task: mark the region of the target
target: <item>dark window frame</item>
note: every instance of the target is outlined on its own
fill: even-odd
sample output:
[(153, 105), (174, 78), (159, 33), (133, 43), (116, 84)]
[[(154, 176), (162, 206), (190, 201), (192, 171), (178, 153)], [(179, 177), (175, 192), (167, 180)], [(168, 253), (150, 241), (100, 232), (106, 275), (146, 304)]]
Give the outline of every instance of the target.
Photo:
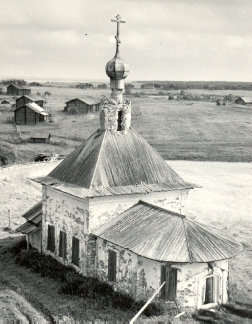
[(117, 252), (116, 252), (112, 250), (108, 250), (108, 281), (112, 282), (116, 282), (116, 278), (117, 264)]
[(164, 286), (162, 287), (161, 292), (161, 298), (166, 300), (169, 301), (175, 301), (177, 297), (177, 269), (171, 267), (166, 265), (161, 265), (161, 283), (166, 282)]
[(67, 235), (64, 231), (60, 230), (59, 245), (59, 256), (63, 258), (64, 259), (66, 259), (67, 253)]
[(77, 237), (73, 236), (72, 237), (72, 263), (77, 266), (79, 267), (80, 255), (80, 241)]
[(117, 118), (118, 116), (117, 123), (117, 131), (121, 131), (122, 129), (122, 124), (123, 114), (122, 110), (120, 110), (119, 109), (118, 114)]
[(55, 251), (55, 226), (48, 224), (48, 228), (47, 245), (47, 250), (48, 250), (54, 253)]

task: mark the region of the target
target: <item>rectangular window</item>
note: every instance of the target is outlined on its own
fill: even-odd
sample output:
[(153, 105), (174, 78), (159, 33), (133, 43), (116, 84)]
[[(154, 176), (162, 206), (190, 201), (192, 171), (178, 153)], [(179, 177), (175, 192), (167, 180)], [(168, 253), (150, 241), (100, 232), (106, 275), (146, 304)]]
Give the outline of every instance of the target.
[(162, 298), (169, 301), (174, 301), (176, 300), (177, 288), (177, 269), (175, 269), (165, 265), (162, 265), (161, 268), (161, 283), (166, 282), (164, 286), (162, 287), (161, 292), (161, 298)]
[(51, 225), (48, 225), (48, 229), (47, 246), (47, 250), (52, 251), (50, 252), (55, 252), (55, 227)]
[(72, 263), (76, 265), (77, 266), (79, 266), (79, 239), (75, 237), (72, 237)]
[(111, 250), (109, 250), (108, 253), (108, 281), (116, 281), (116, 265), (117, 255), (115, 251)]
[(61, 231), (60, 231), (59, 248), (59, 256), (63, 258), (64, 259), (66, 259), (67, 245), (67, 234), (65, 232)]

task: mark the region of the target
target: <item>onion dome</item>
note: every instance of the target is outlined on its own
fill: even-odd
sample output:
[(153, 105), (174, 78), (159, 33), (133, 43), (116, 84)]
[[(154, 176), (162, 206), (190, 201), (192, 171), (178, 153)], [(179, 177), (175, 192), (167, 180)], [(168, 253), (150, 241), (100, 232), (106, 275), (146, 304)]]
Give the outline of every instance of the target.
[(106, 64), (106, 73), (109, 77), (111, 81), (111, 88), (118, 89), (123, 89), (124, 87), (124, 83), (123, 79), (124, 79), (128, 76), (129, 72), (129, 64), (127, 63), (116, 53), (115, 57)]
[(116, 42), (116, 53), (113, 59), (108, 62), (105, 69), (106, 70), (106, 74), (109, 76), (110, 80), (110, 85), (111, 89), (115, 89), (122, 90), (124, 89), (124, 79), (128, 76), (129, 72), (129, 64), (127, 63), (120, 57), (119, 52), (119, 46), (121, 42), (119, 38), (119, 29), (120, 23), (125, 23), (125, 21), (122, 21), (120, 16), (118, 15), (116, 16), (117, 20), (112, 20), (112, 21), (117, 23), (117, 36), (115, 36)]

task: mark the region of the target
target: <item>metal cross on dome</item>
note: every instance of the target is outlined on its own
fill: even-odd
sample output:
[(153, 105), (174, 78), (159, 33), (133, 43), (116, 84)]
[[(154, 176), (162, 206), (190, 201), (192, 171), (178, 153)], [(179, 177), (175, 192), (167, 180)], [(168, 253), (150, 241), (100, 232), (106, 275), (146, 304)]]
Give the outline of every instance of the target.
[(117, 48), (118, 50), (119, 45), (121, 42), (119, 38), (120, 30), (120, 23), (125, 23), (125, 21), (121, 20), (121, 16), (119, 14), (115, 17), (117, 18), (116, 20), (112, 19), (111, 20), (112, 22), (116, 22), (117, 24), (117, 36), (115, 36)]

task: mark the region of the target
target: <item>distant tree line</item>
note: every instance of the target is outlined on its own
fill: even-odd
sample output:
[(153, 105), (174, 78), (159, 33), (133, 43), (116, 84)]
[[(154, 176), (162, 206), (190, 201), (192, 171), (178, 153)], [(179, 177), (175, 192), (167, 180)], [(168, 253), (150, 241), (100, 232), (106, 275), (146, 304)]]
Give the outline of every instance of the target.
[(217, 81), (155, 81), (151, 82), (139, 81), (139, 83), (142, 83), (141, 88), (153, 88), (167, 90), (193, 89), (199, 89), (220, 90), (252, 90), (252, 82), (239, 82)]
[(27, 81), (19, 79), (10, 79), (6, 80), (2, 80), (1, 83), (1, 84), (7, 86), (11, 84), (14, 84), (22, 86), (23, 85), (27, 85)]

